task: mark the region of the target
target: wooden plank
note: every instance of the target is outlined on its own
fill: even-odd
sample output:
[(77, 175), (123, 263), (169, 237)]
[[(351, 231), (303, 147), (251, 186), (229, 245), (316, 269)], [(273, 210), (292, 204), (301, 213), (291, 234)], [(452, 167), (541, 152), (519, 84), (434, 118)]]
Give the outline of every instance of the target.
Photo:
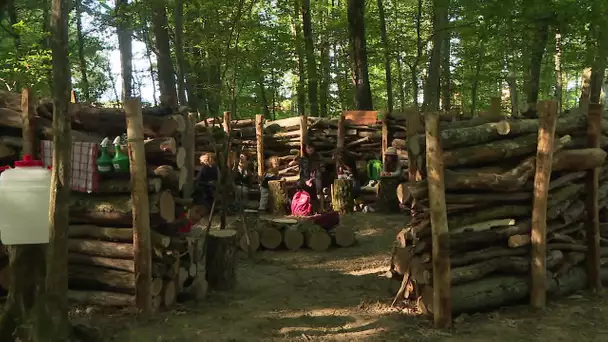
[(343, 115), (344, 115), (345, 119), (349, 124), (358, 125), (369, 125), (376, 124), (378, 120), (378, 111), (344, 111)]
[(532, 217), (531, 242), (531, 275), (530, 304), (536, 308), (543, 308), (546, 304), (546, 293), (547, 289), (546, 278), (546, 254), (547, 248), (546, 244), (547, 236), (547, 203), (551, 174), (553, 154), (554, 138), (556, 126), (557, 112), (557, 103), (554, 101), (545, 101), (541, 103), (540, 124), (539, 126), (535, 175), (534, 180), (534, 193)]
[(447, 219), (447, 212), (445, 198), (443, 151), (440, 143), (439, 120), (439, 112), (427, 113), (425, 122), (426, 138), (427, 171), (430, 213), (432, 230), (432, 254), (433, 276), (433, 311), (435, 328), (448, 328), (452, 323), (451, 302), (450, 241)]
[(135, 282), (136, 304), (138, 309), (148, 313), (152, 312), (152, 258), (148, 188), (144, 141), (143, 118), (141, 110), (141, 102), (139, 98), (126, 98), (124, 102), (124, 108), (126, 116), (129, 157), (132, 186), (133, 220), (133, 241), (135, 268)]

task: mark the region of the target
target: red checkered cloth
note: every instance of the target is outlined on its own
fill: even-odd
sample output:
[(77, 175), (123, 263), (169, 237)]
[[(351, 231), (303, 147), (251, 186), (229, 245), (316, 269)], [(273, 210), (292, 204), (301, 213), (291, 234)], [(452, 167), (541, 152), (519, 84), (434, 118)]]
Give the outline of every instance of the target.
[[(72, 142), (71, 187), (73, 191), (90, 193), (98, 191), (99, 181), (99, 176), (96, 163), (98, 152), (98, 144), (90, 142)], [(41, 142), (41, 158), (46, 168), (52, 166), (53, 148), (53, 142), (45, 140)]]

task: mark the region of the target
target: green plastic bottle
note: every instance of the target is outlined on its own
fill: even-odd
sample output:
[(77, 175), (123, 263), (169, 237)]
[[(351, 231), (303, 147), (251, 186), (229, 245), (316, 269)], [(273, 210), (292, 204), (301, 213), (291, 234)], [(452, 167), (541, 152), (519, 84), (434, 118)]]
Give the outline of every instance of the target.
[(113, 143), (115, 147), (115, 155), (112, 160), (112, 164), (116, 172), (123, 173), (129, 172), (129, 160), (128, 156), (123, 153), (120, 148), (120, 144), (121, 140), (120, 136), (117, 136)]
[(99, 173), (109, 173), (113, 171), (112, 160), (108, 153), (108, 148), (109, 140), (106, 136), (102, 141), (100, 145), (101, 147), (101, 155), (97, 160), (97, 168)]

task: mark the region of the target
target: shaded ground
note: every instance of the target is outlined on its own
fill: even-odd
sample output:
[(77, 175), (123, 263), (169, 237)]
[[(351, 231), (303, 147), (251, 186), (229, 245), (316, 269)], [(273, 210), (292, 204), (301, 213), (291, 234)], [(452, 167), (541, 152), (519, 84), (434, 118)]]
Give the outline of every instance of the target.
[(398, 286), (379, 276), (386, 270), (392, 242), (396, 232), (404, 224), (403, 217), (387, 217), (374, 214), (354, 214), (344, 222), (358, 229), (358, 245), (350, 248), (334, 249), (321, 254), (305, 250), (297, 252), (273, 251), (258, 252), (255, 260), (243, 259), (238, 270), (239, 285), (233, 293), (211, 293), (208, 301), (195, 307), (186, 306), (177, 310), (157, 314), (151, 319), (136, 319), (129, 315), (117, 315), (95, 318), (95, 324), (103, 328), (104, 334), (115, 341), (151, 342), (156, 341), (444, 341), (448, 342), (517, 341), (608, 341), (608, 297), (592, 297), (575, 296), (553, 303), (543, 312), (535, 313), (523, 306), (490, 314), (458, 317), (454, 330), (440, 332), (432, 329), (429, 322), (406, 309), (392, 309), (388, 306)]

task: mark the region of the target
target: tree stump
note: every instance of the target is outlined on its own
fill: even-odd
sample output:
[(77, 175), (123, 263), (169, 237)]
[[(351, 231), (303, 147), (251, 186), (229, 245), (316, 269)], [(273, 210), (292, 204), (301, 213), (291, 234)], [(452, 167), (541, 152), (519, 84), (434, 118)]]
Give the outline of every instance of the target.
[(283, 243), (285, 247), (289, 250), (297, 250), (303, 246), (304, 242), (304, 235), (297, 228), (293, 227), (288, 227), (283, 230)]
[(355, 235), (353, 229), (349, 227), (345, 226), (338, 226), (330, 232), (330, 235), (334, 244), (340, 247), (348, 247), (354, 244), (355, 240)]
[(211, 289), (221, 291), (230, 290), (234, 288), (236, 284), (236, 271), (237, 257), (236, 253), (237, 247), (237, 231), (230, 229), (211, 231), (209, 233), (206, 257), (206, 269), (207, 281)]
[(387, 178), (383, 178), (378, 182), (377, 197), (377, 212), (388, 213), (394, 213), (399, 212), (399, 201), (397, 195), (397, 188), (400, 183), (399, 179)]
[(333, 184), (332, 199), (333, 210), (341, 214), (345, 214), (353, 211), (354, 202), (353, 191), (353, 181), (348, 179), (335, 179)]
[(248, 231), (249, 237), (249, 247), (247, 241), (247, 237), (244, 233), (240, 235), (239, 242), (239, 248), (244, 252), (249, 253), (251, 249), (251, 251), (256, 251), (259, 249), (260, 243), (260, 236), (258, 232), (258, 231), (251, 229)]
[(287, 194), (285, 188), (285, 181), (281, 180), (277, 180), (273, 181), (269, 181), (268, 185), (269, 189), (269, 206), (270, 212), (274, 214), (283, 215), (288, 214), (288, 201)]

